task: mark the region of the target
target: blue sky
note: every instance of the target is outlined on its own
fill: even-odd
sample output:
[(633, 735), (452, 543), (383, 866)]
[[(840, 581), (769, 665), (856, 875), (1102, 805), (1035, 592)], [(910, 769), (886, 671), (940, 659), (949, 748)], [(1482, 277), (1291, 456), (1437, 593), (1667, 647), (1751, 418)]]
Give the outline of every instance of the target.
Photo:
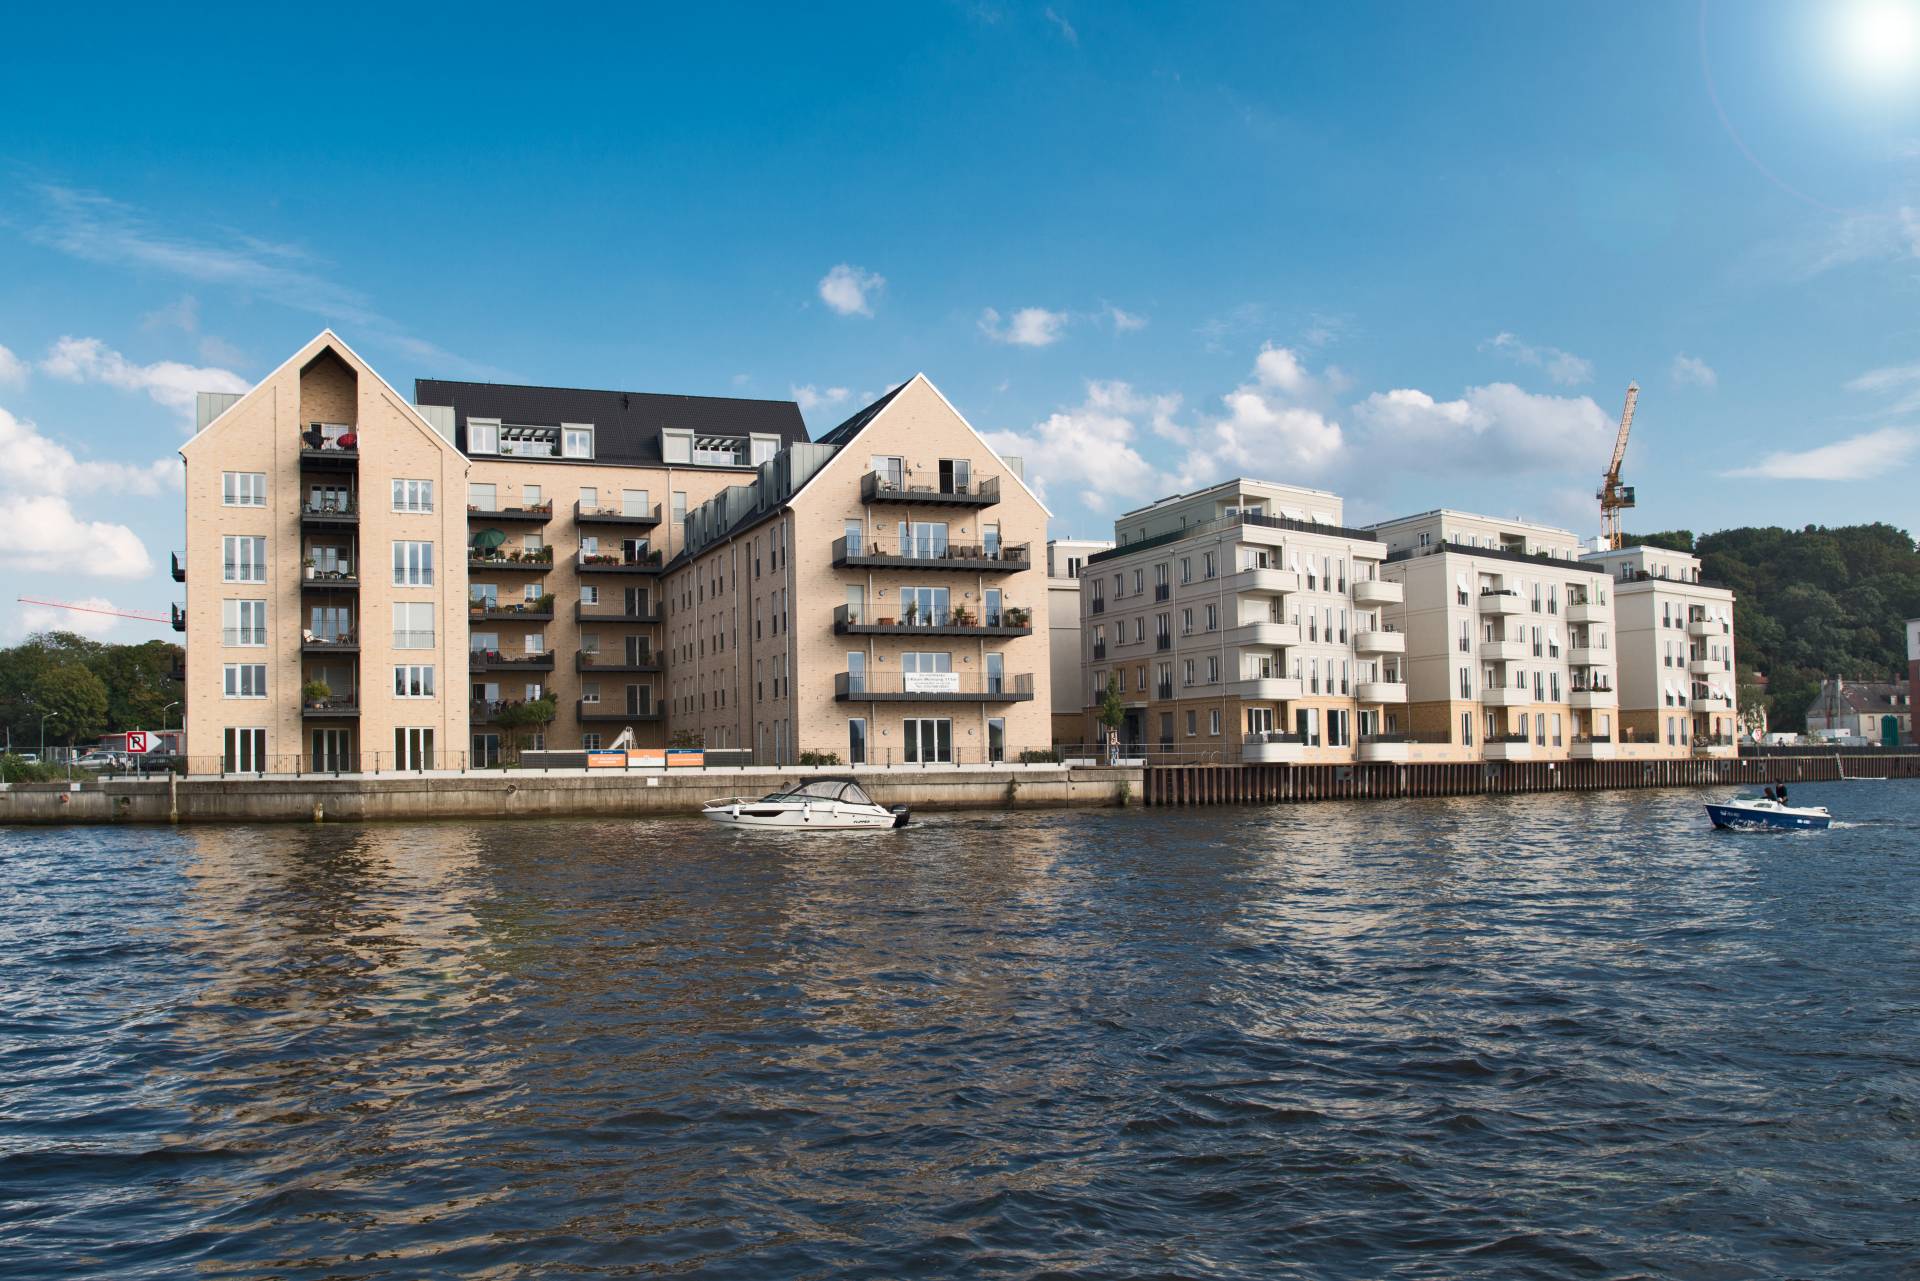
[[(1236, 472), (1338, 489), (1356, 521), (1445, 505), (1596, 527), (1592, 498), (1628, 379), (1644, 387), (1626, 474), (1642, 498), (1634, 528), (1887, 519), (1912, 527), (1920, 513), (1920, 0), (1588, 4), (1095, 5), (685, 6), (528, 26), (524, 6), (414, 19), (392, 7), (291, 12), (27, 9), (12, 15), (0, 63), (0, 589), (10, 605), (0, 642), (56, 617), (10, 604), (22, 594), (160, 613), (177, 593), (164, 568), (181, 526), (176, 459), (195, 389), (245, 386), (324, 325), (334, 326), (404, 392), (422, 375), (801, 399), (816, 431), (919, 369), (1043, 485), (1060, 535), (1108, 532), (1116, 511)], [(130, 640), (164, 630), (126, 622), (103, 634)]]

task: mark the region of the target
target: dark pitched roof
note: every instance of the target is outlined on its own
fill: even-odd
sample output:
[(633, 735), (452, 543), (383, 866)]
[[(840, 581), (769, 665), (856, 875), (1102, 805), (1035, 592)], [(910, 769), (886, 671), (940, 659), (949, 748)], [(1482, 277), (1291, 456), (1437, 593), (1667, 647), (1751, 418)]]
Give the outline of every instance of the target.
[(884, 409), (899, 392), (912, 381), (911, 377), (892, 389), (847, 419), (820, 438), (820, 443), (843, 445), (854, 439), (865, 426)]
[(791, 401), (764, 400), (417, 379), (415, 404), (450, 406), (455, 410), (455, 443), (465, 452), (467, 417), (497, 418), (506, 423), (554, 427), (563, 422), (594, 424), (596, 463), (658, 464), (662, 462), (661, 432), (666, 428), (687, 429), (699, 435), (743, 437), (754, 433), (779, 436), (782, 448), (809, 438), (797, 404)]

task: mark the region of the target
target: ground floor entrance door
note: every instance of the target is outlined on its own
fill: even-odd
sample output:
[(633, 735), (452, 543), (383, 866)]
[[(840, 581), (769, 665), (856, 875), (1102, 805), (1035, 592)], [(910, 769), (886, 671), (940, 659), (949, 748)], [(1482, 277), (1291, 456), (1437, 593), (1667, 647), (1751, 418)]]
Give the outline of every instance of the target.
[(474, 733), (472, 737), (472, 765), (477, 768), (492, 768), (499, 766), (501, 737), (498, 733)]
[(311, 732), (309, 767), (314, 772), (341, 772), (354, 770), (356, 765), (352, 758), (351, 729), (316, 729)]
[(952, 762), (952, 721), (947, 718), (909, 718), (903, 722), (903, 739), (905, 758), (908, 763), (927, 764)]

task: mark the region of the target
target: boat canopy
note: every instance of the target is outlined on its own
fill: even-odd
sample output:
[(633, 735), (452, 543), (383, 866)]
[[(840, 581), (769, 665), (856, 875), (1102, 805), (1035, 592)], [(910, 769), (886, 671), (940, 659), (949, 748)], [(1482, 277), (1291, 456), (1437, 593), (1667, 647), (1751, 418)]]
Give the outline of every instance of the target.
[(840, 801), (848, 804), (871, 805), (875, 804), (856, 781), (843, 778), (827, 778), (797, 783), (767, 800), (792, 800), (796, 799)]

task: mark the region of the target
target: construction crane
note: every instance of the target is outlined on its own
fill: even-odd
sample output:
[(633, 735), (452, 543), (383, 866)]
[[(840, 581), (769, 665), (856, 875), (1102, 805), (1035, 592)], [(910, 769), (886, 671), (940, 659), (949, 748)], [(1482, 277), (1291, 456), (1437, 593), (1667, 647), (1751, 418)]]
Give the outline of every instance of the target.
[(92, 613), (159, 623), (171, 622), (168, 617), (135, 612), (131, 612), (43, 599), (21, 597), (15, 599), (20, 603), (45, 606), (79, 612)]
[(1621, 469), (1637, 402), (1638, 384), (1634, 382), (1629, 385), (1609, 467), (1596, 496), (1600, 505), (1602, 520), (1602, 538), (1608, 550), (1618, 550), (1624, 541), (1619, 511), (1636, 506), (1634, 487), (1621, 484)]

